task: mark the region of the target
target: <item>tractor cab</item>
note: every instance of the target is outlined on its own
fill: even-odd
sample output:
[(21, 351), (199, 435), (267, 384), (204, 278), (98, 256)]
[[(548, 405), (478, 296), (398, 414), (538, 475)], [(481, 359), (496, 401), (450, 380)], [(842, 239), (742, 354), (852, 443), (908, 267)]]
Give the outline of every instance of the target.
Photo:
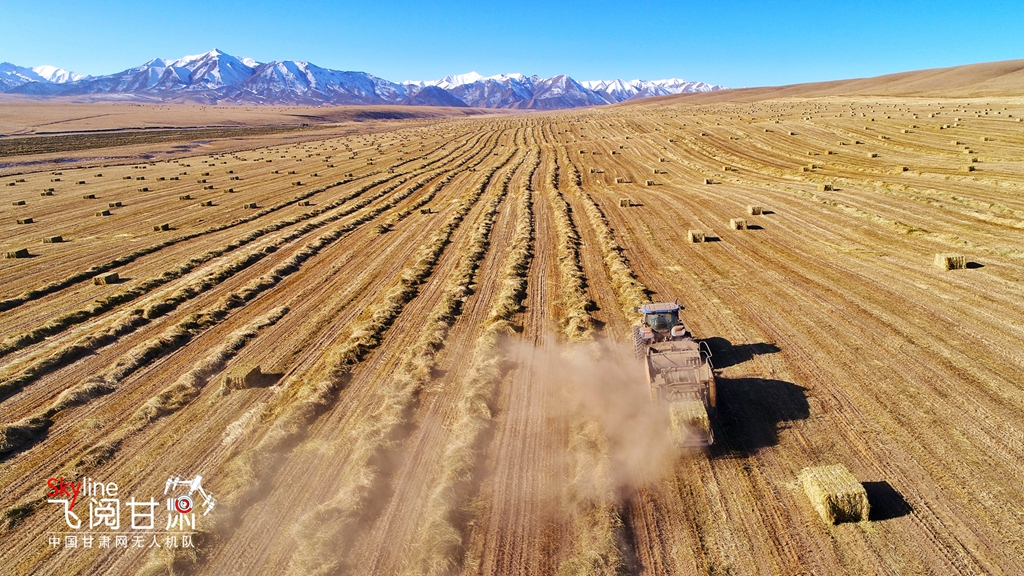
[(688, 334), (679, 317), (679, 311), (684, 308), (676, 302), (646, 303), (635, 309), (643, 315), (641, 330), (641, 336), (644, 341), (651, 342), (658, 342), (685, 338)]

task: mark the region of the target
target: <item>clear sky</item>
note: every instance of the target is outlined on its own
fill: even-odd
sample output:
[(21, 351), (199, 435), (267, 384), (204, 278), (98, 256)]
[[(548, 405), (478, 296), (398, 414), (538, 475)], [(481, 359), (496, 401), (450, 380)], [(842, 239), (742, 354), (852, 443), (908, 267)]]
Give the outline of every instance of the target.
[(157, 57), (174, 58), (215, 49), (260, 60), (306, 60), (327, 68), (365, 71), (389, 80), (432, 79), (473, 70), (486, 75), (515, 72), (545, 76), (566, 73), (578, 80), (680, 77), (735, 87), (772, 85), (871, 76), (894, 72), (1024, 57), (1024, 1), (852, 1), (834, 3), (750, 1), (693, 2), (513, 0), (509, 1), (367, 0), (355, 2), (179, 0), (175, 2), (67, 1), (0, 0), (0, 60), (24, 66), (47, 64), (92, 75), (114, 73)]

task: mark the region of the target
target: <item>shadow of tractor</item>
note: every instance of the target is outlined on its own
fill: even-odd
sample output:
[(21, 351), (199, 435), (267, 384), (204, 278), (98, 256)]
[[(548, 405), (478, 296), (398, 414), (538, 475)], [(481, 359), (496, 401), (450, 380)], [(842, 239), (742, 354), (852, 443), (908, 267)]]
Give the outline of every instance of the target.
[(716, 369), (722, 369), (742, 363), (752, 359), (756, 356), (776, 353), (781, 350), (775, 345), (770, 343), (755, 343), (734, 345), (728, 339), (718, 337), (702, 339), (709, 347), (712, 353), (711, 362)]
[(779, 380), (756, 378), (728, 378), (718, 377), (716, 381), (718, 402), (716, 440), (714, 453), (721, 455), (749, 455), (778, 443), (778, 434), (791, 422), (807, 419), (810, 415), (806, 389), (793, 383)]

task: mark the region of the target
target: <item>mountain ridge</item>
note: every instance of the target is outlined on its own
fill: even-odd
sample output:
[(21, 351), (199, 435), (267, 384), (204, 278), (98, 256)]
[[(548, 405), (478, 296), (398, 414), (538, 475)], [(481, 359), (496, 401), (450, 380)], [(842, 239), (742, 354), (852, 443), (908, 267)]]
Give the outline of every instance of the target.
[(474, 72), (446, 76), (438, 80), (394, 82), (363, 72), (331, 70), (305, 61), (284, 60), (262, 63), (250, 58), (238, 57), (216, 49), (204, 53), (173, 59), (155, 58), (141, 65), (108, 75), (84, 76), (51, 66), (27, 68), (7, 63), (0, 64), (0, 92), (45, 97), (59, 96), (126, 97), (146, 100), (263, 105), (312, 105), (383, 104), (421, 106), (464, 106), (489, 108), (560, 109), (611, 104), (631, 99), (699, 91), (717, 91), (725, 87), (704, 83), (672, 79), (649, 81), (638, 80), (578, 81), (564, 74), (546, 78), (517, 73), (486, 76)]

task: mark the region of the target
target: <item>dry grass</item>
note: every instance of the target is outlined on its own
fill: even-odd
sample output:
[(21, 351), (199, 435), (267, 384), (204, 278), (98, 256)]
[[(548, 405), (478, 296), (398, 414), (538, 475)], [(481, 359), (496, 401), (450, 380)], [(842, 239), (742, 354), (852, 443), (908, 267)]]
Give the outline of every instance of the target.
[(402, 575), (441, 575), (450, 573), (458, 564), (463, 540), (463, 527), (456, 517), (468, 495), (483, 433), (492, 424), (493, 414), (491, 406), (494, 389), (502, 374), (501, 366), (505, 356), (499, 345), (500, 339), (511, 332), (511, 318), (519, 309), (525, 290), (529, 266), (533, 256), (532, 247), (533, 234), (532, 223), (521, 220), (501, 274), (501, 288), (489, 310), (483, 333), (476, 341), (472, 364), (464, 380), (464, 388), (457, 401), (453, 415), (447, 426), (450, 438), (440, 458), (440, 476), (427, 498), (424, 508), (424, 523), (412, 548), (412, 555)]
[(612, 287), (618, 298), (621, 309), (627, 318), (636, 318), (635, 308), (648, 300), (647, 289), (639, 280), (629, 265), (628, 261), (622, 253), (622, 249), (611, 230), (611, 226), (598, 204), (593, 199), (580, 185), (581, 177), (574, 164), (569, 160), (568, 166), (571, 171), (569, 186), (583, 200), (584, 208), (591, 225), (598, 237), (606, 268), (612, 283)]
[[(412, 264), (400, 273), (397, 283), (387, 290), (379, 304), (353, 326), (349, 337), (344, 343), (328, 353), (322, 362), (319, 375), (311, 376), (290, 387), (289, 394), (282, 396), (275, 405), (268, 407), (264, 418), (266, 433), (254, 446), (236, 455), (226, 464), (224, 479), (227, 494), (225, 505), (229, 508), (240, 505), (249, 495), (260, 489), (266, 471), (283, 456), (285, 451), (333, 401), (338, 391), (348, 383), (352, 369), (379, 345), (381, 338), (408, 302), (418, 294), (419, 286), (432, 271), (454, 232), (485, 192), (494, 174), (513, 158), (510, 154), (501, 164), (489, 170), (478, 187), (457, 204), (451, 216), (414, 255)], [(212, 530), (217, 534), (233, 530), (233, 524), (224, 521), (223, 517), (214, 517)], [(154, 555), (148, 565), (164, 566), (165, 559)], [(181, 555), (174, 555), (177, 562)]]
[(815, 509), (826, 523), (831, 524), (842, 522), (856, 522), (868, 520), (870, 507), (865, 489), (843, 464), (803, 468), (798, 477), (805, 493)]
[[(343, 476), (339, 481), (334, 497), (316, 511), (303, 517), (301, 525), (309, 528), (303, 533), (316, 534), (313, 538), (304, 540), (292, 559), (288, 572), (302, 574), (319, 574), (338, 569), (344, 554), (337, 554), (338, 550), (347, 550), (354, 540), (351, 527), (365, 511), (366, 497), (382, 479), (376, 463), (382, 453), (392, 448), (394, 432), (405, 422), (407, 408), (425, 384), (432, 378), (436, 355), (453, 323), (460, 316), (464, 299), (468, 294), (468, 286), (473, 283), (479, 265), (488, 250), (490, 232), (501, 200), (507, 192), (508, 180), (502, 183), (502, 192), (492, 200), (469, 245), (468, 251), (458, 267), (447, 279), (441, 300), (433, 309), (421, 331), (421, 336), (400, 359), (398, 369), (379, 393), (380, 400), (373, 413), (368, 415), (352, 433), (352, 441), (345, 444), (353, 450)], [(519, 207), (520, 225), (513, 246), (517, 246), (524, 220), (530, 226), (532, 201), (530, 194), (522, 194)]]

